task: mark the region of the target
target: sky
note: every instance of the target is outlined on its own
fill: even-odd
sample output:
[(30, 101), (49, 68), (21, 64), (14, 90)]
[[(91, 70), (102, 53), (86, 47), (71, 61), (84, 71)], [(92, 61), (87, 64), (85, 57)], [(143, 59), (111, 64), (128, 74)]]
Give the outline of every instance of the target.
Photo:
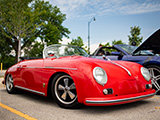
[[(54, 6), (57, 6), (63, 14), (66, 14), (66, 19), (63, 24), (64, 27), (68, 28), (71, 32), (69, 35), (69, 39), (65, 38), (63, 38), (63, 42), (62, 43), (66, 44), (72, 40), (72, 39), (76, 39), (79, 35), (81, 37), (86, 47), (87, 45), (88, 47), (88, 22), (90, 22), (90, 34), (91, 54), (97, 48), (98, 48), (99, 43), (105, 44), (108, 42), (111, 44), (113, 40), (121, 40), (125, 43), (128, 44), (128, 35), (130, 35), (130, 27), (138, 26), (141, 28), (141, 32), (140, 37), (143, 36), (143, 41), (144, 41), (153, 33), (157, 30), (160, 29), (160, 0), (44, 0), (47, 1)], [(93, 21), (92, 17), (95, 17), (96, 21)]]

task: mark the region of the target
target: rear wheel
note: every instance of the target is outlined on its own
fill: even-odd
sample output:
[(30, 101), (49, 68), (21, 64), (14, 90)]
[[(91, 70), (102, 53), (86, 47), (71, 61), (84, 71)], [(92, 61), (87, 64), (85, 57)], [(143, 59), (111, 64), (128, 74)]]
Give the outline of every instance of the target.
[(11, 94), (16, 92), (16, 88), (14, 86), (13, 82), (13, 78), (11, 74), (8, 74), (6, 80), (6, 88), (7, 92)]
[(160, 67), (159, 66), (151, 65), (146, 67), (148, 68), (148, 69), (151, 75), (151, 80), (153, 87), (156, 91), (160, 91)]
[(75, 84), (71, 77), (69, 75), (63, 74), (58, 74), (53, 80), (51, 88), (51, 92), (53, 97), (59, 106), (65, 108), (76, 108), (80, 106), (80, 104), (78, 102), (77, 98), (77, 94)]

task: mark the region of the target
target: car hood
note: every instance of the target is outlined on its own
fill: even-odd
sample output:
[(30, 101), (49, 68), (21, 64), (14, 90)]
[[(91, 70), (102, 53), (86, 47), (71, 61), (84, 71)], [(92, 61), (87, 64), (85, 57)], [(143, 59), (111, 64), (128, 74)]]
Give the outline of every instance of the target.
[(156, 53), (160, 53), (160, 46), (159, 48), (160, 44), (160, 29), (158, 30), (154, 33), (146, 40), (132, 53), (135, 53), (141, 50), (151, 50), (154, 52), (152, 53), (158, 54)]

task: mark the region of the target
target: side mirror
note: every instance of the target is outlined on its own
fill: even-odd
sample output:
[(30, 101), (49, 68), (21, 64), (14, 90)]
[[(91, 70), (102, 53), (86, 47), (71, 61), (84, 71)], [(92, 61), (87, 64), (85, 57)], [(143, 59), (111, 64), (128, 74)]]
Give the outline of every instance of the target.
[(49, 58), (51, 58), (53, 57), (60, 58), (57, 56), (55, 51), (48, 51), (47, 54)]
[(55, 54), (55, 52), (53, 51), (48, 51), (47, 53), (49, 57), (53, 57)]

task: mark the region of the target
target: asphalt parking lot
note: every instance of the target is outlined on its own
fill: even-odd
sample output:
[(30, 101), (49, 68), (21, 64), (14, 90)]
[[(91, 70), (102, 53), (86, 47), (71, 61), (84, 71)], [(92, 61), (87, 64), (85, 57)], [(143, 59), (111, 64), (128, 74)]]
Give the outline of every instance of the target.
[(5, 120), (26, 120), (24, 119), (33, 120), (85, 120), (158, 120), (160, 116), (160, 95), (157, 95), (151, 98), (133, 103), (125, 104), (124, 105), (110, 106), (95, 107), (83, 106), (81, 108), (77, 109), (64, 109), (59, 107), (52, 98), (47, 98), (40, 96), (27, 92), (22, 91), (16, 94), (8, 94), (5, 89), (5, 86), (1, 84), (1, 82), (4, 78), (0, 77), (0, 85), (1, 85), (0, 90), (0, 119)]
[(4, 75), (6, 71), (7, 70), (0, 70), (0, 75), (1, 77), (4, 76)]

